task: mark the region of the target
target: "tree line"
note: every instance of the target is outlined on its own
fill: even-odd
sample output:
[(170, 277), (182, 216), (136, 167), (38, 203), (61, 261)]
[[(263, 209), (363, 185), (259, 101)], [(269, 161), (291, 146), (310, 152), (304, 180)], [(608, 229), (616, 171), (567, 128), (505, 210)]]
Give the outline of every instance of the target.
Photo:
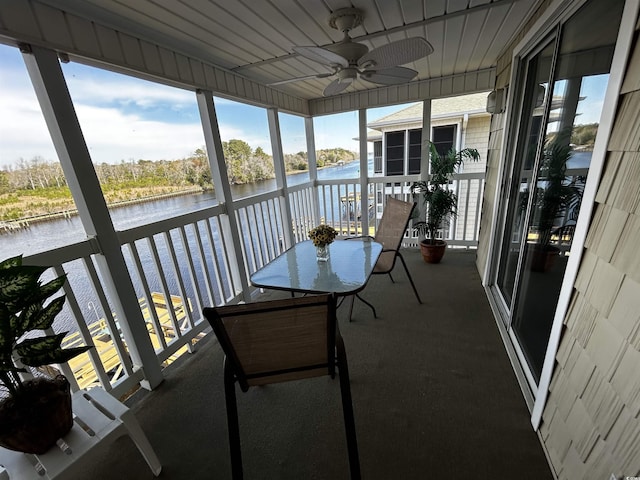
[[(118, 163), (95, 163), (94, 168), (108, 203), (129, 200), (198, 187), (207, 190), (214, 188), (206, 150), (202, 146), (183, 159), (153, 161), (144, 159), (125, 161)], [(0, 221), (66, 210), (74, 208), (72, 198), (60, 164), (37, 156), (29, 160), (20, 159), (15, 165), (0, 170)], [(275, 178), (273, 158), (260, 147), (254, 149), (244, 140), (233, 139), (223, 142), (223, 152), (230, 184), (242, 184)], [(318, 167), (343, 161), (347, 162), (357, 159), (357, 153), (340, 148), (318, 150), (316, 154)], [(285, 169), (288, 173), (308, 169), (307, 152), (284, 155)]]

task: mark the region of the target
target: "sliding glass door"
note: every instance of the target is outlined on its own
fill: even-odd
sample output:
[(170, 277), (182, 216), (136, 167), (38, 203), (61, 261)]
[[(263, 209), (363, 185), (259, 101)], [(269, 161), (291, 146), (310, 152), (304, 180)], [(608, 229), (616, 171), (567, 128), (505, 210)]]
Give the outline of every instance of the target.
[(502, 310), (503, 319), (516, 345), (533, 391), (539, 381), (560, 290), (562, 284), (599, 122), (624, 0), (607, 2), (589, 1), (535, 46), (520, 60), (520, 78), (516, 80), (514, 103), (522, 107), (517, 111), (510, 141), (511, 165), (506, 169), (502, 237), (497, 247), (498, 261), (494, 271), (493, 294)]

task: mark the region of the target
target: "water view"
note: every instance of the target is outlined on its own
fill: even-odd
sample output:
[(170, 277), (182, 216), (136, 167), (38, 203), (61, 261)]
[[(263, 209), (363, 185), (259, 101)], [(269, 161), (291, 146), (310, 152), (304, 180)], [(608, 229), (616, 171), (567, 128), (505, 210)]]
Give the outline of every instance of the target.
[[(0, 255), (2, 259), (21, 254), (27, 256), (84, 240), (86, 236), (79, 216), (35, 223), (25, 228), (0, 235)], [(112, 220), (116, 229), (121, 231), (213, 206), (218, 203), (212, 191), (203, 193), (183, 195), (110, 209)], [(274, 179), (265, 181), (231, 186), (233, 198), (242, 198), (274, 190), (277, 186)], [(327, 167), (318, 171), (318, 179), (356, 178), (359, 174), (359, 161), (354, 161), (341, 166)], [(288, 175), (287, 180), (291, 186), (308, 181), (308, 173)]]
[[(0, 235), (0, 255), (4, 258), (21, 254), (28, 256), (85, 240), (86, 236), (79, 216), (34, 223), (27, 227)], [(122, 231), (210, 207), (218, 203), (212, 191), (203, 193), (183, 195), (115, 208), (110, 211), (116, 230)], [(64, 265), (76, 300), (86, 322), (90, 324), (105, 317), (82, 262), (78, 260)], [(150, 292), (163, 292), (166, 287), (170, 295), (180, 295), (180, 290), (177, 277), (170, 267), (160, 275), (155, 270), (156, 266), (148, 242), (141, 241), (136, 243)], [(332, 179), (357, 178), (359, 174), (359, 162), (355, 161), (342, 166), (328, 167), (318, 171), (319, 179)], [(275, 179), (256, 183), (232, 186), (233, 198), (242, 198), (275, 190)], [(56, 331), (75, 331), (77, 328), (67, 305), (54, 326)], [(156, 245), (158, 255), (161, 260), (169, 262), (171, 253), (167, 244), (160, 238)], [(295, 185), (308, 181), (308, 173), (287, 176), (290, 185)], [(198, 264), (194, 266), (197, 284), (203, 285), (205, 273)], [(144, 293), (137, 275), (132, 276), (138, 297), (142, 298)], [(184, 286), (187, 299), (195, 298), (194, 286), (188, 284)], [(123, 251), (131, 272), (133, 263), (130, 250), (126, 247)], [(187, 243), (195, 242), (195, 231), (185, 228)], [(215, 249), (219, 259), (223, 254), (220, 245), (209, 246), (209, 250)], [(182, 253), (182, 244), (178, 241), (174, 246), (179, 257)], [(220, 233), (212, 226), (215, 244)], [(188, 278), (189, 272), (185, 271), (180, 273)], [(223, 276), (224, 288), (229, 289)], [(216, 293), (215, 303), (221, 300)], [(191, 305), (195, 311), (197, 305)], [(181, 269), (188, 266), (180, 265)]]

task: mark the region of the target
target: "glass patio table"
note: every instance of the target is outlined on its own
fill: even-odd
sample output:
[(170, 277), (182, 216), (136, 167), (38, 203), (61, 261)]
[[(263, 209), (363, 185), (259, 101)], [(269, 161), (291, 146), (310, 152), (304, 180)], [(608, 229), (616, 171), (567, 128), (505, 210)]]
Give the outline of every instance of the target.
[[(254, 273), (250, 278), (251, 284), (260, 288), (284, 290), (294, 292), (311, 294), (330, 293), (345, 297), (355, 295), (365, 287), (382, 250), (382, 245), (368, 238), (356, 238), (347, 240), (337, 240), (329, 245), (329, 257), (327, 262), (316, 261), (316, 248), (310, 240), (298, 243), (284, 252), (272, 261)], [(375, 307), (363, 299), (358, 297), (373, 310), (375, 316)]]

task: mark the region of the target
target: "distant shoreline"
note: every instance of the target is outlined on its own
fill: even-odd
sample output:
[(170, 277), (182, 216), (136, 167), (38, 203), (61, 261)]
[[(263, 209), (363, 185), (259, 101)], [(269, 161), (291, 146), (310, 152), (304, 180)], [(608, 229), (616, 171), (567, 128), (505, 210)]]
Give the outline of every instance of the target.
[[(56, 212), (46, 213), (10, 220), (0, 220), (0, 234), (5, 234), (28, 227), (32, 224), (61, 219), (68, 219), (78, 215), (78, 210), (75, 208)], [(106, 204), (110, 208), (115, 208), (144, 203), (179, 196), (201, 193), (212, 190), (197, 186), (193, 186), (187, 188), (165, 193), (155, 194), (133, 199), (121, 200)], [(318, 167), (318, 171), (330, 168), (338, 168), (343, 167), (357, 161), (357, 158), (352, 160), (333, 163)], [(303, 170), (286, 172), (289, 175), (293, 175), (308, 174), (308, 169)], [(262, 181), (274, 180), (272, 179), (260, 180)], [(246, 184), (234, 184), (242, 186)]]
[[(0, 234), (9, 232), (20, 229), (29, 227), (32, 223), (37, 223), (60, 219), (67, 219), (77, 215), (79, 211), (75, 208), (57, 212), (19, 218), (20, 219), (0, 221)], [(106, 205), (110, 208), (115, 208), (137, 204), (179, 196), (205, 192), (207, 190), (200, 187), (191, 187), (186, 189), (165, 193), (158, 194), (132, 199), (113, 202)]]

